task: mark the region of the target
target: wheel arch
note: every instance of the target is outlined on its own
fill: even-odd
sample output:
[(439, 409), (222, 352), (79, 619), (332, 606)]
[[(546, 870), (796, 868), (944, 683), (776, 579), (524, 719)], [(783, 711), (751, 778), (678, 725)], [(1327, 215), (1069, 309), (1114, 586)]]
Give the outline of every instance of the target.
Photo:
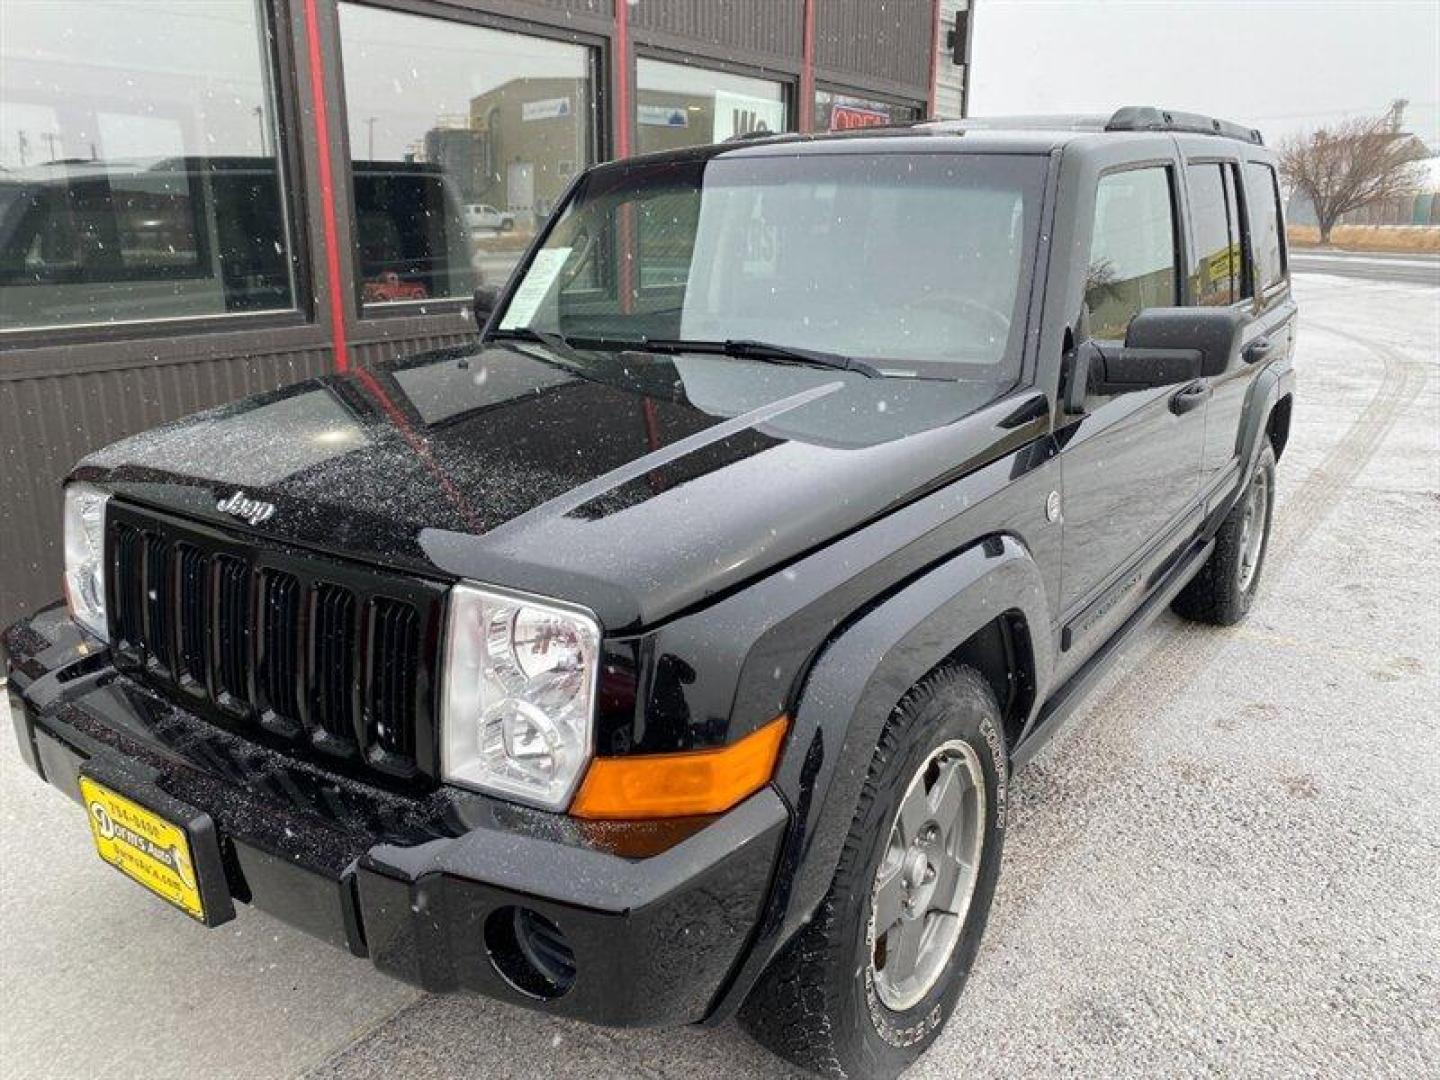
[(829, 889), (882, 728), (909, 690), (938, 667), (961, 662), (975, 668), (989, 681), (1002, 710), (1009, 745), (1032, 713), (1051, 667), (1050, 622), (1042, 575), (1024, 545), (1013, 535), (998, 533), (975, 543), (877, 604), (827, 643), (805, 677), (775, 782), (792, 806), (792, 823), (782, 849), (776, 880), (754, 945), (713, 1014), (716, 1020), (734, 1012), (773, 956), (806, 921)]
[(1266, 426), (1266, 430), (1277, 461), (1281, 458), (1289, 438), (1293, 400), (1293, 393), (1284, 393), (1275, 401), (1270, 410)]
[(1293, 371), (1278, 371), (1268, 368), (1257, 377), (1251, 390), (1240, 432), (1240, 459), (1244, 466), (1243, 474), (1247, 479), (1263, 444), (1268, 441), (1274, 448), (1278, 460), (1288, 439), (1293, 401)]

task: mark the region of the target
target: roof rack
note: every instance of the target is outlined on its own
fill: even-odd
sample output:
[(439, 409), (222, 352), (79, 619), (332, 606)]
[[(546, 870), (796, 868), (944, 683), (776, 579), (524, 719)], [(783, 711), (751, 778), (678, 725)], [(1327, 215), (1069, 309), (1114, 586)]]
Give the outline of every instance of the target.
[(1127, 106), (1116, 110), (1105, 124), (1105, 131), (1165, 131), (1215, 135), (1237, 139), (1259, 145), (1264, 145), (1259, 130), (1200, 114), (1168, 110), (1152, 106)]
[(971, 117), (956, 121), (923, 121), (917, 126), (961, 130), (1034, 130), (1057, 131), (1128, 132), (1148, 131), (1205, 134), (1232, 138), (1264, 146), (1260, 131), (1230, 122), (1198, 114), (1164, 109), (1153, 106), (1127, 106), (1117, 109), (1111, 116), (1079, 114), (1047, 114), (1012, 116)]

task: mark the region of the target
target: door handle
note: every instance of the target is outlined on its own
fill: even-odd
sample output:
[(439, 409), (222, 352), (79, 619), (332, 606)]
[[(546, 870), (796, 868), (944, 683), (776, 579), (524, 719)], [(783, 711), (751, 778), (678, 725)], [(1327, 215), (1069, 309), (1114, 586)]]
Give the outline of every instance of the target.
[(1209, 384), (1204, 382), (1196, 382), (1187, 386), (1172, 396), (1170, 400), (1170, 410), (1178, 416), (1200, 407), (1212, 395), (1212, 390)]
[(1242, 359), (1249, 364), (1255, 364), (1266, 358), (1273, 349), (1273, 344), (1267, 336), (1260, 336), (1253, 340), (1242, 349)]

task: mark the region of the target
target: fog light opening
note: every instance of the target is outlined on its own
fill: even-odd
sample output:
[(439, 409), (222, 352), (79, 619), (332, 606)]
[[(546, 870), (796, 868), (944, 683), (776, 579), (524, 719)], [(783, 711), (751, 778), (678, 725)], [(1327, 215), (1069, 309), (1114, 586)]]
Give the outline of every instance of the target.
[(575, 982), (576, 968), (573, 952), (565, 935), (552, 921), (532, 909), (516, 906), (505, 906), (491, 913), (485, 922), (484, 936), (491, 963), (499, 975), (518, 992), (541, 1000), (553, 1000), (565, 994)]

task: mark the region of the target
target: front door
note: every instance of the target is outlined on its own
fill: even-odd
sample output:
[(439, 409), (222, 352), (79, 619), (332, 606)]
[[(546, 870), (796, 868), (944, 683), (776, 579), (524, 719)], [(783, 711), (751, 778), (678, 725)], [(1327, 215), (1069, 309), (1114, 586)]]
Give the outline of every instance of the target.
[[(1064, 479), (1061, 668), (1070, 670), (1132, 610), (1143, 594), (1145, 569), (1186, 537), (1190, 516), (1197, 513), (1206, 411), (1203, 388), (1188, 382), (1106, 396), (1089, 395), (1082, 418), (1062, 433)], [(1099, 342), (1122, 343), (1132, 317), (1145, 308), (1174, 306), (1180, 303), (1173, 167), (1149, 166), (1108, 173), (1098, 180), (1085, 302), (1090, 336)]]

